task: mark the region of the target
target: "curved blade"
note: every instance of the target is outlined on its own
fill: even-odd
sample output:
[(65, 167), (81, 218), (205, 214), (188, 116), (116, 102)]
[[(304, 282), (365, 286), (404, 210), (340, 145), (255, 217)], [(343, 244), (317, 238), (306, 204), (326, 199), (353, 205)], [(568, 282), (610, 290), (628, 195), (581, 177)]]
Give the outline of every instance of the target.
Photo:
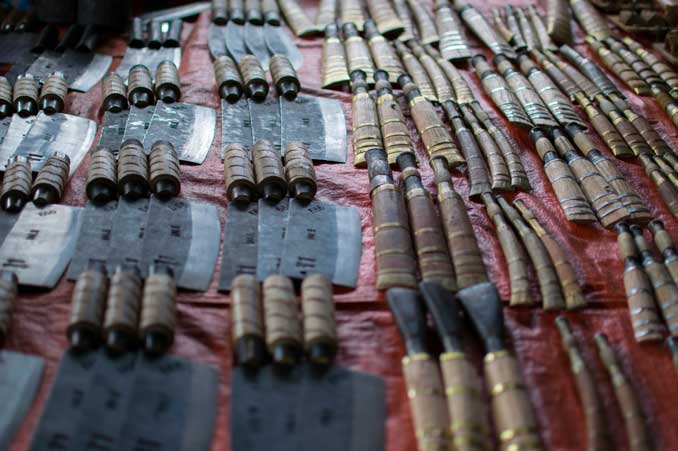
[(268, 71), (269, 65), (269, 53), (265, 38), (263, 26), (254, 25), (248, 22), (244, 25), (245, 31), (245, 44), (250, 53), (256, 56), (262, 65), (264, 70)]
[(86, 67), (84, 71), (71, 81), (70, 89), (82, 92), (87, 92), (94, 86), (104, 77), (112, 63), (112, 57), (106, 55), (94, 54), (92, 59)]
[(212, 57), (216, 59), (218, 57), (227, 55), (226, 42), (226, 26), (219, 26), (214, 24), (210, 24), (208, 31), (208, 47)]
[(245, 43), (245, 27), (234, 23), (233, 21), (229, 21), (226, 27), (226, 46), (230, 55), (235, 61), (239, 63), (242, 57), (243, 57), (249, 53), (247, 50)]
[(72, 207), (61, 205), (50, 205), (44, 208), (39, 208), (30, 203), (24, 207), (17, 221), (0, 248), (0, 267), (15, 273), (21, 285), (50, 288), (54, 287), (63, 273), (74, 252), (80, 223), (80, 216), (81, 208)]
[(345, 163), (347, 158), (346, 122), (341, 102), (333, 99), (329, 99), (312, 96), (298, 96), (293, 102), (280, 98), (281, 122), (281, 131), (283, 147), (288, 142), (299, 141), (304, 142), (308, 147), (312, 159), (318, 161), (325, 161)]
[(145, 65), (154, 76), (158, 65), (165, 60), (169, 60), (173, 61), (177, 68), (180, 69), (182, 52), (180, 48), (168, 48), (164, 47), (156, 50), (145, 48), (137, 49), (128, 47), (122, 61), (115, 72), (122, 77), (125, 82), (127, 82), (129, 71), (134, 65), (141, 64)]
[(264, 33), (267, 47), (271, 54), (281, 54), (286, 56), (290, 61), (295, 69), (299, 70), (303, 63), (303, 56), (290, 36), (283, 29), (283, 27), (266, 24), (264, 26)]

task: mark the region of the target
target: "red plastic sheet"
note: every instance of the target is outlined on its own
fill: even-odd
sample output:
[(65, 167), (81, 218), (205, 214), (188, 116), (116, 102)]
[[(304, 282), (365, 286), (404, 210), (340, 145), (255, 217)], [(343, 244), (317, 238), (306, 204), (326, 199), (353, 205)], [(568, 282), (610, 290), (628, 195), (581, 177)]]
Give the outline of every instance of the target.
[[(515, 195), (524, 201), (568, 252), (590, 305), (585, 310), (566, 313), (600, 390), (615, 450), (628, 450), (622, 416), (614, 397), (612, 385), (596, 354), (592, 338), (594, 332), (605, 332), (638, 394), (658, 449), (678, 449), (677, 409), (678, 387), (667, 350), (661, 344), (641, 345), (634, 343), (624, 295), (622, 276), (623, 266), (617, 255), (616, 234), (599, 226), (579, 226), (567, 222), (543, 173), (542, 165), (525, 134), (508, 127), (482, 90), (475, 75), (465, 67), (465, 75), (484, 107), (504, 126), (520, 150), (533, 190)], [(400, 363), (404, 350), (383, 296), (375, 288), (375, 263), (367, 170), (354, 170), (349, 148), (349, 163), (317, 165), (319, 198), (358, 208), (362, 219), (363, 249), (358, 288), (336, 294), (340, 343), (338, 364), (382, 376), (387, 384), (387, 451), (412, 451), (417, 448)], [(508, 334), (522, 365), (531, 399), (535, 407), (545, 448), (552, 450), (585, 450), (585, 426), (569, 364), (553, 322), (557, 314), (543, 312), (540, 308), (522, 309), (505, 308)], [(213, 365), (222, 373), (212, 451), (229, 450), (229, 404), (232, 359), (230, 341), (228, 296), (216, 292), (218, 265), (208, 293), (179, 293), (178, 334), (173, 353)], [(21, 290), (6, 348), (46, 358), (46, 370), (38, 395), (10, 450), (19, 451), (27, 449), (50, 389), (60, 356), (67, 347), (65, 333), (73, 284), (63, 280), (52, 292)], [(208, 12), (184, 29), (184, 50), (181, 71), (183, 100), (216, 108), (220, 107), (207, 45)], [(223, 169), (219, 156), (221, 129), (206, 160), (201, 166), (182, 165), (182, 196), (218, 205), (224, 225), (226, 206), (223, 184)], [(492, 279), (498, 286), (503, 299), (508, 299), (509, 291), (506, 266), (490, 221), (479, 204), (466, 203)], [(342, 100), (350, 131), (350, 93), (320, 89), (321, 39), (297, 41), (306, 59), (300, 73), (304, 93)], [(615, 160), (634, 188), (647, 201), (654, 216), (664, 221), (671, 235), (678, 240), (678, 226), (639, 165)], [(651, 99), (640, 99), (624, 89), (637, 112), (651, 121), (674, 149), (678, 143), (677, 130)], [(87, 94), (69, 93), (67, 112), (101, 120), (101, 94), (99, 85)], [(73, 177), (63, 201), (70, 205), (85, 206), (86, 159)], [(98, 50), (114, 56), (117, 66), (127, 45), (123, 37), (109, 37)], [(472, 334), (466, 342), (479, 369), (482, 363), (479, 344)], [(426, 187), (434, 191), (431, 169), (425, 164), (420, 165)], [(456, 187), (466, 197), (469, 188), (462, 173), (454, 175)], [(314, 18), (318, 1), (304, 0), (309, 16)], [(423, 163), (427, 160), (417, 136), (417, 155)], [(504, 4), (496, 0), (477, 5), (483, 9)], [(539, 299), (537, 287), (533, 283), (533, 295)], [(592, 57), (582, 45), (577, 48)], [(606, 151), (602, 142), (594, 136), (598, 144)]]

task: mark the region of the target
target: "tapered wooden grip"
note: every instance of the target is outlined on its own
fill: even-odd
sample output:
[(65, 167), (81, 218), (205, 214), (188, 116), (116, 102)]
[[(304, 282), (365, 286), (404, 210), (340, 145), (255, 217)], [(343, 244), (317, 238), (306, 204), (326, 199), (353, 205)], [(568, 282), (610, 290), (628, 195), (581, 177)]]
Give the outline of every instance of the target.
[(662, 312), (665, 321), (672, 336), (678, 336), (678, 290), (665, 266), (652, 258), (645, 257), (643, 261), (643, 265), (653, 287), (656, 300)]
[(354, 156), (354, 164), (357, 168), (366, 166), (365, 154), (369, 149), (382, 147), (382, 140), (377, 111), (374, 100), (366, 91), (353, 95), (352, 108), (353, 115), (352, 121)]
[(632, 451), (653, 451), (655, 448), (651, 445), (650, 433), (647, 427), (645, 416), (640, 406), (638, 399), (631, 386), (618, 368), (616, 372), (611, 370), (612, 378), (616, 397), (620, 407), (625, 423), (629, 446)]
[(410, 221), (410, 225), (414, 240), (421, 277), (425, 281), (435, 281), (451, 291), (456, 291), (456, 279), (448, 251), (447, 244), (443, 235), (440, 220), (437, 214), (436, 208), (428, 192), (422, 188), (415, 188), (406, 191), (406, 198)]
[(394, 45), (407, 73), (419, 89), (423, 97), (429, 101), (437, 102), (438, 100), (434, 86), (425, 68), (406, 46), (398, 41), (395, 41)]
[(323, 44), (322, 56), (323, 60), (321, 77), (322, 81), (322, 87), (327, 88), (348, 82), (350, 80), (348, 71), (344, 46), (338, 37), (326, 37)]
[(492, 180), (492, 190), (511, 190), (511, 180), (507, 165), (499, 149), (492, 138), (487, 131), (480, 126), (477, 122), (472, 123), (473, 132), (484, 155), (488, 163), (489, 168)]
[(626, 117), (640, 134), (652, 150), (655, 155), (662, 155), (666, 153), (672, 153), (673, 151), (647, 120), (643, 117), (634, 113), (630, 110), (625, 110), (624, 113)]
[(483, 394), (482, 382), (473, 366), (463, 353), (457, 352), (448, 352), (440, 355), (440, 363), (450, 419), (450, 429), (452, 434), (454, 449), (460, 451), (473, 451), (490, 449), (492, 442), (487, 409)]
[(418, 446), (418, 451), (446, 451), (451, 449), (451, 442), (448, 429), (449, 423), (449, 417), (447, 409), (444, 390), (438, 365), (428, 354), (416, 354), (404, 358), (402, 364), (403, 370), (408, 392)]
[(617, 111), (613, 110), (606, 113), (608, 117), (624, 140), (632, 150), (633, 154), (637, 156), (646, 153), (653, 152), (643, 137), (632, 123), (625, 117)]
[(523, 450), (538, 450), (542, 449), (538, 432), (538, 426), (520, 369), (515, 358), (506, 351), (499, 351), (485, 355), (485, 373), (487, 388), (490, 394), (495, 428), (499, 437), (500, 449), (508, 451), (516, 449)]
[(639, 155), (639, 160), (646, 173), (655, 184), (664, 202), (674, 216), (678, 218), (678, 189), (667, 179), (650, 155), (646, 154)]
[(583, 94), (577, 97), (579, 103), (583, 108), (587, 115), (593, 127), (597, 133), (605, 142), (615, 156), (619, 158), (627, 158), (633, 155), (633, 152), (621, 135), (610, 121), (607, 116), (603, 115)]
[(368, 83), (373, 83), (373, 77), (375, 69), (369, 49), (365, 41), (359, 36), (357, 35), (346, 38), (344, 42), (344, 46), (347, 60), (349, 75), (356, 70), (361, 70), (365, 72)]
[(626, 268), (624, 272), (624, 283), (631, 323), (634, 331), (634, 337), (637, 342), (654, 341), (660, 341), (663, 337), (664, 328), (655, 303), (654, 299), (652, 286), (647, 276), (641, 267), (636, 262), (627, 262)]
[(511, 293), (510, 298), (510, 306), (533, 305), (534, 301), (531, 296), (529, 290), (528, 267), (527, 257), (516, 235), (509, 225), (500, 213), (491, 215), (494, 222), (498, 239), (506, 260), (508, 269)]
[(417, 129), (423, 141), (428, 154), (431, 160), (437, 157), (444, 157), (448, 162), (450, 166), (455, 167), (465, 162), (464, 161), (445, 126), (438, 115), (432, 104), (422, 97), (416, 97), (410, 104), (411, 115), (414, 120)]
[(383, 94), (378, 97), (377, 102), (377, 109), (385, 150), (388, 156), (388, 160), (389, 164), (395, 164), (397, 157), (404, 152), (412, 152), (413, 146), (411, 136), (403, 115), (400, 105), (392, 94)]
[(462, 151), (467, 164), (468, 177), (470, 185), (469, 194), (470, 197), (481, 195), (483, 193), (491, 191), (492, 187), (488, 168), (474, 137), (470, 130), (465, 127), (461, 118), (452, 119), (457, 140)]
[(488, 280), (480, 249), (463, 201), (460, 195), (448, 185), (439, 184), (438, 200), (443, 226), (446, 236), (456, 276), (457, 288), (462, 289)]
[(371, 193), (377, 267), (377, 278), (376, 285), (378, 289), (385, 289), (398, 286), (403, 287), (416, 287), (416, 262), (412, 245), (406, 210), (402, 196), (399, 190), (393, 184), (383, 184), (376, 188)]
[(509, 141), (507, 137), (502, 130), (494, 125), (488, 117), (488, 120), (483, 122), (488, 132), (492, 137), (497, 146), (500, 150), (508, 167), (511, 181), (511, 185), (514, 189), (518, 189), (526, 191), (530, 189), (529, 180), (519, 156), (514, 147)]

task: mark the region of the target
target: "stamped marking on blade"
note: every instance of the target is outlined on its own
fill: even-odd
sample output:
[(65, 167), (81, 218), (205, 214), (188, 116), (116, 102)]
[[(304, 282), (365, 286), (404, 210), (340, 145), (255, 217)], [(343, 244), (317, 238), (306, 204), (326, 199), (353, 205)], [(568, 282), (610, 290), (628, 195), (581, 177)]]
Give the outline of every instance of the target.
[(38, 172), (42, 167), (53, 151), (58, 150), (68, 155), (71, 161), (69, 177), (75, 172), (94, 141), (97, 125), (95, 121), (81, 117), (60, 113), (49, 115), (39, 112), (35, 122), (17, 148), (15, 154), (26, 156), (30, 161), (33, 172)]
[(107, 269), (110, 275), (114, 272), (117, 266), (128, 267), (138, 267), (141, 271), (142, 249), (142, 244), (144, 239), (149, 207), (149, 199), (141, 199), (134, 201), (128, 201), (122, 198), (118, 202), (118, 204), (113, 223), (113, 227), (111, 239), (111, 249), (108, 258)]
[(191, 241), (188, 256), (181, 276), (177, 278), (177, 286), (187, 289), (205, 291), (209, 288), (218, 256), (220, 236), (220, 223), (219, 216), (216, 206), (193, 201), (190, 205), (191, 219)]
[(283, 246), (282, 259), (280, 266), (281, 273), (290, 277), (301, 279), (311, 274), (324, 274), (336, 285), (356, 287), (361, 254), (361, 237), (360, 218), (357, 209), (319, 201), (315, 201), (305, 204), (295, 199), (290, 202), (289, 218)]
[(15, 113), (11, 118), (10, 124), (0, 144), (0, 172), (5, 170), (8, 159), (14, 155), (18, 147), (38, 117), (34, 116), (31, 116), (27, 118), (22, 118)]
[(218, 57), (227, 55), (226, 40), (226, 26), (219, 26), (214, 24), (210, 24), (208, 31), (208, 47), (212, 57), (216, 59)]
[(102, 124), (102, 130), (99, 138), (98, 147), (103, 147), (110, 150), (116, 155), (118, 154), (126, 129), (127, 121), (129, 114), (129, 110), (124, 110), (118, 113), (114, 113), (107, 110), (104, 114)]
[(222, 291), (230, 291), (233, 278), (240, 274), (257, 275), (257, 239), (258, 217), (258, 205), (255, 201), (246, 206), (242, 207), (233, 203), (229, 204), (226, 213), (226, 221), (224, 231), (223, 247), (218, 289)]
[(239, 63), (242, 57), (243, 57), (249, 53), (246, 48), (245, 43), (245, 26), (239, 25), (230, 20), (226, 26), (226, 46), (230, 55), (235, 61)]
[(312, 159), (317, 161), (346, 162), (347, 155), (346, 128), (346, 122), (341, 103), (333, 99), (327, 99), (310, 96), (300, 96), (292, 102), (280, 97), (280, 102), (282, 126), (282, 145), (295, 141), (302, 141), (308, 146)]
[(280, 106), (277, 98), (269, 96), (265, 102), (259, 103), (249, 100), (248, 101), (250, 113), (252, 129), (252, 140), (254, 144), (261, 139), (265, 139), (271, 142), (279, 152), (282, 152), (282, 126), (281, 121)]
[(257, 243), (266, 243), (266, 246), (257, 246), (257, 279), (262, 281), (270, 275), (279, 273), (283, 249), (283, 242), (285, 238), (288, 218), (289, 204), (289, 199), (286, 198), (276, 204), (272, 204), (262, 199), (259, 200), (258, 207), (259, 212), (258, 221), (258, 230)]
[(76, 280), (81, 273), (86, 270), (90, 263), (98, 262), (106, 266), (111, 248), (112, 231), (118, 203), (117, 201), (112, 201), (104, 205), (100, 206), (90, 203), (85, 208), (82, 213), (81, 225), (76, 244), (73, 258), (68, 269), (67, 276), (68, 280)]
[(295, 69), (299, 70), (303, 63), (303, 57), (300, 51), (288, 33), (280, 26), (273, 26), (265, 23), (264, 28), (264, 33), (267, 46), (272, 55), (279, 54), (285, 55), (290, 61)]
[(154, 142), (161, 140), (167, 140), (173, 144), (181, 161), (199, 164), (203, 163), (213, 142), (216, 129), (216, 111), (212, 108), (185, 103), (166, 104), (162, 102), (158, 102), (150, 125), (143, 141), (145, 150), (149, 153)]
[[(156, 106), (149, 106), (145, 108), (138, 108), (131, 105), (128, 115), (128, 117), (124, 133), (121, 143), (123, 143), (129, 139), (136, 139), (143, 143), (147, 132), (150, 126), (155, 110)], [(150, 148), (145, 151), (149, 154)]]
[(9, 449), (14, 436), (31, 406), (41, 379), (45, 361), (42, 358), (9, 351), (0, 351), (0, 403), (3, 407), (0, 411), (0, 449)]
[(250, 53), (257, 57), (265, 71), (268, 71), (269, 65), (269, 52), (266, 43), (263, 26), (254, 25), (249, 22), (247, 22), (244, 27), (245, 31), (244, 35), (246, 48), (248, 49)]
[(221, 101), (222, 120), (221, 159), (224, 160), (224, 151), (228, 144), (237, 143), (243, 145), (251, 152), (252, 146), (252, 124), (248, 102), (246, 99), (242, 98), (237, 102), (232, 104), (224, 100)]
[(0, 268), (14, 272), (17, 276), (20, 284), (39, 287), (53, 288), (63, 273), (74, 252), (80, 224), (80, 208), (61, 205), (52, 205), (40, 209), (29, 203), (23, 209), (17, 221), (0, 248)]

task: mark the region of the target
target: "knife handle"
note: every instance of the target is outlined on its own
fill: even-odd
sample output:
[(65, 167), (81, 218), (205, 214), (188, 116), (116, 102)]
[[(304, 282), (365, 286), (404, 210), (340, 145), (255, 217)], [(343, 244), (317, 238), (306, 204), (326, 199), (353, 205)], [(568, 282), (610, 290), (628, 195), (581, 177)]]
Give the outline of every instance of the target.
[[(124, 268), (118, 265), (111, 278), (108, 293), (103, 328), (107, 348), (114, 353), (122, 353), (135, 346), (138, 340), (138, 329), (142, 292), (143, 281), (136, 267), (132, 268)], [(110, 154), (108, 150), (104, 151)]]
[(450, 450), (452, 445), (449, 434), (449, 416), (446, 403), (444, 390), (437, 362), (424, 352), (403, 358), (402, 364), (403, 372), (407, 387), (410, 404), (419, 451), (439, 451)]
[(367, 151), (373, 148), (382, 148), (382, 140), (377, 111), (373, 98), (366, 92), (360, 92), (353, 95), (352, 106), (352, 125), (353, 134), (352, 138), (354, 153), (354, 166), (359, 167), (364, 167), (366, 163), (365, 156)]
[(542, 450), (539, 434), (538, 426), (524, 381), (519, 367), (515, 357), (507, 351), (503, 350), (487, 354), (484, 359), (484, 365), (487, 388), (490, 394), (495, 428), (496, 428), (500, 444), (500, 449), (506, 451), (514, 449), (527, 450)]
[(253, 275), (241, 274), (233, 279), (231, 291), (232, 302), (230, 311), (231, 325), (231, 338), (237, 364), (253, 367), (257, 367), (263, 364), (265, 359), (265, 332), (260, 284)]
[[(322, 61), (322, 86), (324, 89), (340, 85), (350, 80), (347, 65), (344, 47), (338, 36), (338, 27), (333, 23), (326, 25), (325, 32), (325, 38), (323, 42)], [(356, 109), (353, 109), (354, 114)]]
[(653, 160), (650, 154), (640, 154), (638, 158), (646, 173), (655, 184), (665, 204), (674, 216), (678, 218), (678, 189), (667, 178), (656, 163)]
[(278, 201), (285, 197), (288, 187), (285, 177), (283, 164), (279, 152), (270, 141), (262, 139), (255, 143), (252, 150), (254, 170), (256, 179), (257, 189), (263, 198)]
[(416, 264), (404, 201), (400, 192), (396, 186), (390, 183), (385, 183), (372, 190), (371, 194), (377, 268), (377, 276), (376, 287), (381, 290), (393, 287), (416, 287)]
[(601, 333), (597, 333), (594, 338), (598, 349), (598, 353), (601, 360), (606, 367), (613, 384), (616, 398), (625, 423), (629, 446), (632, 451), (652, 451), (654, 448), (651, 443), (649, 431), (646, 422), (646, 418), (642, 410), (637, 397), (627, 378), (622, 371), (616, 357), (605, 336)]
[(450, 429), (452, 434), (454, 449), (461, 451), (477, 451), (490, 449), (492, 444), (492, 438), (489, 425), (487, 406), (483, 393), (482, 381), (478, 375), (476, 370), (463, 353), (459, 352), (448, 352), (440, 355), (440, 363), (450, 419)]
[(529, 180), (527, 174), (518, 154), (515, 149), (518, 147), (510, 143), (508, 138), (500, 128), (496, 126), (488, 117), (484, 124), (488, 132), (493, 139), (495, 144), (499, 149), (507, 165), (510, 176), (510, 183), (512, 188), (519, 190), (528, 191), (530, 188)]
[(58, 203), (61, 199), (65, 188), (68, 182), (70, 167), (70, 158), (65, 153), (54, 151), (48, 158), (39, 172), (33, 183), (31, 193), (35, 206), (42, 207), (48, 204)]
[(536, 303), (530, 294), (529, 288), (528, 267), (527, 258), (518, 238), (502, 214), (500, 209), (490, 194), (483, 196), (483, 198), (488, 214), (494, 222), (497, 236), (499, 240), (507, 265), (509, 275), (511, 295), (510, 300), (510, 305), (514, 306), (529, 305)]
[[(422, 280), (436, 282), (452, 292), (456, 291), (456, 281), (454, 271), (436, 208), (428, 192), (422, 187), (406, 187), (406, 200), (411, 229), (421, 276)], [(414, 166), (403, 168), (402, 177), (405, 181), (405, 186), (409, 177), (419, 177), (419, 173)]]
[(269, 87), (262, 64), (254, 55), (244, 55), (241, 59), (238, 65), (240, 73), (242, 77), (247, 97), (251, 98), (256, 102), (263, 102), (268, 95)]
[(181, 97), (181, 86), (178, 69), (172, 60), (166, 60), (159, 63), (156, 69), (155, 79), (154, 83), (156, 98), (167, 104), (177, 102)]
[[(620, 158), (628, 158), (633, 156), (633, 152), (629, 146), (612, 123), (586, 96), (582, 91), (574, 95), (578, 104), (583, 108), (593, 127), (597, 133), (605, 142), (612, 152), (615, 157)], [(638, 138), (642, 140), (639, 135)]]
[(408, 5), (409, 5), (420, 36), (420, 42), (423, 44), (435, 44), (439, 42), (439, 38), (435, 24), (427, 9), (419, 1), (407, 0)]
[(262, 0), (261, 7), (263, 14), (265, 22), (270, 25), (275, 26), (280, 26), (281, 22), (280, 11), (276, 0)]
[(311, 361), (319, 365), (329, 365), (333, 360), (338, 348), (338, 344), (332, 283), (328, 278), (320, 274), (314, 274), (304, 278), (301, 288), (302, 298), (304, 341), (305, 350)]
[(678, 252), (671, 237), (664, 227), (664, 224), (658, 220), (650, 222), (649, 227), (653, 234), (655, 244), (664, 257), (664, 264), (671, 275), (676, 285), (678, 285)]
[(673, 151), (667, 143), (644, 117), (639, 115), (628, 109), (623, 112), (626, 117), (636, 129), (650, 147), (655, 155), (662, 155), (666, 153), (672, 154)]
[(0, 206), (4, 211), (15, 212), (19, 212), (23, 207), (30, 197), (33, 178), (30, 162), (27, 157), (19, 155), (14, 155), (9, 160), (7, 164), (2, 182), (2, 189), (0, 193)]
[(139, 108), (145, 108), (150, 105), (154, 104), (153, 80), (150, 71), (145, 65), (138, 64), (131, 67), (128, 76), (127, 96), (130, 104)]
[(460, 195), (451, 187), (450, 183), (438, 183), (438, 202), (441, 214), (442, 222), (455, 271), (457, 288), (462, 289), (488, 280), (481, 252), (464, 203)]
[(536, 149), (544, 163), (544, 170), (564, 214), (568, 221), (579, 223), (588, 223), (595, 222), (596, 218), (587, 199), (575, 179), (569, 167), (557, 154), (551, 142), (540, 132), (540, 134), (533, 133), (532, 137), (535, 142)]
[(341, 23), (354, 23), (358, 30), (363, 30), (364, 27), (365, 17), (360, 0), (341, 0), (339, 3), (339, 11)]
[(301, 142), (288, 142), (285, 147), (284, 166), (285, 176), (287, 180), (290, 194), (296, 198), (305, 201), (309, 201), (314, 198), (317, 190), (317, 178), (313, 163), (307, 145)]
[(352, 23), (345, 23), (342, 28), (344, 33), (344, 46), (349, 75), (358, 70), (362, 70), (365, 74), (369, 83), (373, 85), (374, 81), (373, 77), (375, 69), (368, 45), (358, 33), (356, 26)]
[(168, 267), (161, 268), (152, 266), (145, 281), (143, 290), (139, 324), (139, 331), (144, 343), (145, 351), (151, 354), (160, 354), (166, 352), (174, 342), (176, 327), (176, 303), (177, 291), (173, 271)]
[(181, 45), (181, 38), (183, 27), (183, 19), (174, 19), (170, 24), (169, 29), (165, 38), (163, 45), (167, 48), (179, 48)]
[(441, 120), (432, 104), (422, 96), (418, 96), (409, 102), (411, 115), (429, 156), (431, 160), (438, 157), (443, 157), (447, 159), (448, 163), (452, 168), (464, 163), (464, 159), (455, 145), (451, 136)]
[(643, 268), (633, 259), (626, 259), (624, 274), (624, 284), (632, 326), (634, 331), (634, 336), (637, 342), (654, 341), (658, 341), (662, 340), (664, 333), (664, 328), (655, 303), (652, 286)]
[(470, 124), (476, 139), (488, 163), (492, 181), (492, 190), (512, 191), (511, 178), (507, 164), (502, 154), (490, 134), (477, 121), (474, 116), (469, 116), (467, 120)]
[(135, 139), (127, 139), (121, 146), (118, 156), (117, 168), (118, 180), (118, 190), (121, 195), (127, 199), (136, 199), (148, 196), (150, 190), (148, 160), (141, 142)]
[(232, 21), (238, 25), (243, 25), (245, 22), (245, 11), (244, 0), (229, 0), (229, 14)]
[[(481, 195), (486, 192), (490, 192), (492, 188), (488, 168), (484, 158), (472, 133), (466, 126), (458, 110), (453, 102), (445, 102), (443, 106), (453, 127), (456, 137), (465, 159), (467, 166), (468, 176), (470, 184), (469, 196), (473, 198)], [(436, 161), (432, 157), (430, 161)]]
[(41, 53), (45, 50), (53, 50), (58, 43), (58, 28), (53, 24), (46, 24), (43, 28), (39, 34), (30, 52), (37, 53)]
[(660, 308), (666, 324), (669, 330), (670, 335), (674, 336), (678, 336), (678, 290), (666, 268), (663, 264), (655, 260), (650, 252), (643, 252), (643, 266), (653, 288), (656, 301)]
[[(227, 24), (229, 16), (228, 5), (228, 0), (211, 0), (212, 22), (217, 25), (221, 26), (225, 26)], [(136, 20), (137, 18), (133, 19)]]
[(264, 21), (262, 10), (261, 0), (245, 0), (246, 20), (250, 23), (254, 25), (263, 25)]
[(412, 152), (414, 145), (401, 108), (394, 95), (390, 93), (380, 94), (376, 103), (379, 120), (384, 146), (388, 156), (389, 163), (394, 164), (398, 156), (405, 152)]
[(12, 312), (15, 306), (18, 290), (18, 280), (16, 276), (13, 272), (2, 270), (0, 273), (0, 346), (3, 345), (7, 337), (11, 319)]
[(302, 328), (299, 316), (299, 310), (292, 282), (288, 277), (277, 275), (270, 275), (263, 283), (263, 299), (266, 339), (266, 344), (275, 363), (283, 365), (290, 366), (296, 363), (303, 348), (303, 341)]
[(292, 63), (285, 55), (279, 54), (275, 54), (270, 58), (269, 65), (269, 71), (278, 95), (290, 101), (294, 100), (297, 96), (301, 89), (301, 84), (296, 71)]
[(231, 57), (223, 55), (216, 58), (214, 62), (214, 67), (216, 83), (218, 91), (221, 97), (230, 103), (234, 103), (241, 98), (243, 91), (243, 82), (237, 65)]
[(314, 25), (310, 20), (303, 9), (296, 0), (278, 0), (279, 7), (280, 7), (288, 25), (297, 37), (303, 38), (310, 37), (318, 31)]

